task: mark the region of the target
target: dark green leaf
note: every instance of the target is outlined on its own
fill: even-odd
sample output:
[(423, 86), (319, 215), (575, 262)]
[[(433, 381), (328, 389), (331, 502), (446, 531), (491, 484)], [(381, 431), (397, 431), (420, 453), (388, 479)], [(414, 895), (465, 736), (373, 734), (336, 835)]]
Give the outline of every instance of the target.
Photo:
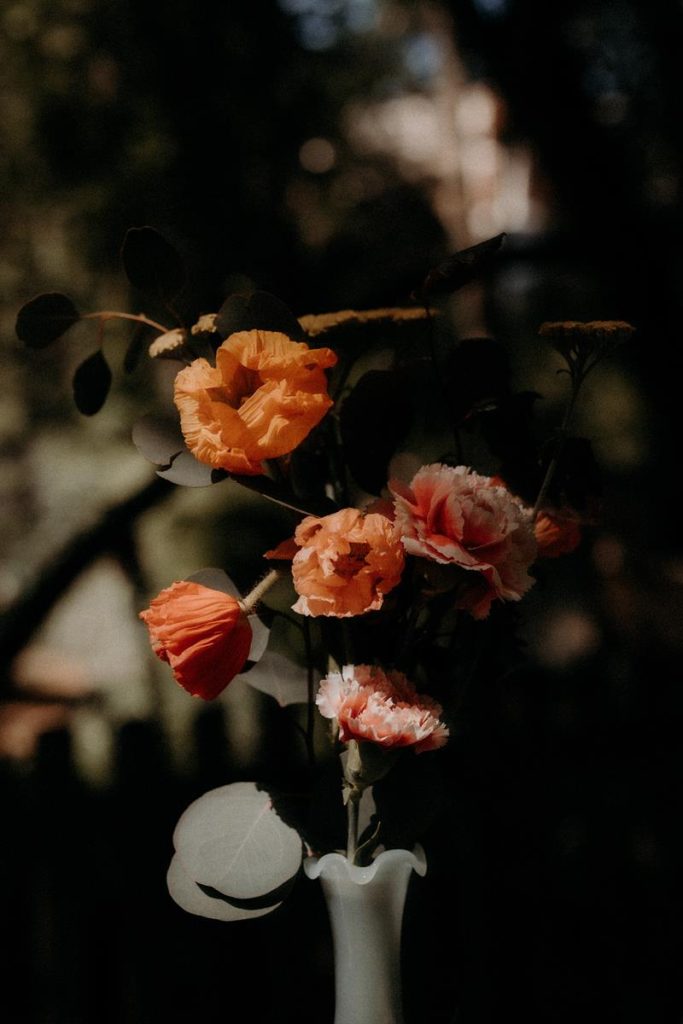
[(433, 753), (415, 754), (411, 751), (405, 751), (386, 777), (377, 783), (373, 788), (377, 816), (382, 823), (381, 837), (384, 844), (388, 847), (411, 849), (436, 818), (443, 806), (445, 795), (444, 783)]
[(533, 506), (541, 481), (541, 475), (538, 463), (538, 452), (533, 424), (534, 403), (541, 397), (537, 392), (526, 391), (500, 398), (494, 408), (483, 410), (477, 420), (483, 436), (492, 452), (499, 461), (498, 473), (513, 492)]
[(295, 340), (304, 340), (306, 335), (298, 320), (284, 302), (269, 293), (262, 291), (255, 291), (250, 294), (238, 293), (229, 297), (218, 312), (215, 323), (216, 328), (223, 340), (235, 332), (257, 329), (280, 332)]
[(451, 420), (457, 425), (461, 424), (472, 414), (488, 406), (495, 405), (508, 392), (510, 371), (507, 353), (501, 344), (490, 338), (471, 338), (463, 340), (451, 353), (443, 366), (444, 391), (449, 400)]
[(455, 253), (429, 272), (417, 294), (420, 299), (439, 294), (453, 293), (488, 271), (492, 266), (507, 235), (503, 233), (478, 244)]
[[(565, 438), (559, 452), (558, 463), (548, 497), (549, 503), (559, 508), (567, 506), (590, 516), (596, 513), (602, 494), (601, 474), (589, 439), (577, 437)], [(552, 442), (548, 447), (547, 459), (554, 449)]]
[(325, 446), (325, 439), (321, 432), (314, 432), (308, 438), (291, 453), (289, 464), (289, 482), (296, 500), (300, 501), (303, 507), (311, 507), (310, 503), (325, 502), (325, 487), (328, 471), (328, 463), (329, 455)]
[(308, 499), (305, 506), (287, 489), (265, 476), (252, 476), (231, 474), (231, 478), (244, 487), (279, 505), (303, 516), (310, 515), (326, 515), (338, 510), (338, 506), (332, 501), (325, 497), (314, 500)]
[(412, 407), (409, 382), (405, 375), (393, 370), (370, 370), (360, 379), (341, 407), (340, 426), (345, 457), (350, 471), (357, 483), (367, 492), (378, 495), (386, 485), (388, 465), (398, 446), (410, 429), (412, 418)]
[(16, 320), (16, 336), (29, 347), (39, 349), (47, 346), (60, 337), (79, 320), (80, 316), (74, 304), (67, 296), (60, 293), (45, 293), (35, 297), (21, 307)]
[(121, 252), (121, 256), (125, 272), (131, 285), (148, 294), (159, 298), (164, 302), (171, 301), (183, 288), (185, 281), (185, 270), (182, 260), (175, 248), (154, 228), (146, 226), (139, 228), (132, 228), (126, 233)]
[(81, 363), (75, 372), (73, 380), (73, 390), (75, 403), (80, 412), (86, 415), (93, 415), (101, 409), (106, 399), (110, 389), (112, 378), (111, 371), (101, 351), (98, 350)]

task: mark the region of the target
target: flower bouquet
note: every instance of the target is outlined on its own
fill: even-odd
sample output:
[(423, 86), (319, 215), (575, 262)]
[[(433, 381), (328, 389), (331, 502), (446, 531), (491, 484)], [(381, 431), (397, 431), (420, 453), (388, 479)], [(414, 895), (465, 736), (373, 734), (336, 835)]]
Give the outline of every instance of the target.
[[(300, 736), (300, 763), (293, 792), (278, 779), (228, 783), (195, 800), (178, 821), (167, 885), (174, 900), (190, 913), (229, 922), (261, 916), (277, 908), (293, 886), (305, 857), (307, 875), (322, 878), (332, 920), (337, 954), (337, 1024), (401, 1020), (398, 957), (403, 901), (411, 872), (425, 873), (425, 855), (417, 843), (439, 809), (438, 763), (457, 730), (463, 697), (482, 669), (505, 672), (519, 655), (515, 607), (534, 584), (539, 561), (572, 552), (598, 511), (590, 446), (570, 434), (573, 411), (587, 373), (634, 330), (623, 321), (545, 323), (539, 335), (558, 352), (569, 383), (565, 419), (548, 439), (534, 430), (535, 393), (512, 393), (505, 350), (491, 338), (456, 339), (447, 312), (451, 294), (493, 268), (502, 236), (456, 254), (429, 272), (403, 307), (295, 316), (280, 300), (264, 292), (230, 296), (217, 313), (202, 314), (190, 328), (139, 314), (109, 311), (81, 314), (67, 296), (51, 293), (28, 301), (17, 317), (17, 336), (33, 348), (50, 344), (81, 319), (97, 322), (100, 347), (81, 364), (74, 377), (75, 404), (88, 416), (100, 410), (113, 378), (101, 348), (106, 323), (123, 318), (136, 326), (123, 366), (132, 371), (145, 346), (151, 359), (177, 363), (168, 415), (142, 417), (132, 437), (162, 478), (181, 486), (212, 486), (230, 478), (281, 509), (290, 526), (253, 569), (253, 588), (241, 593), (222, 567), (170, 582), (141, 613), (154, 651), (189, 695), (214, 701), (236, 677), (272, 696)], [(173, 247), (152, 227), (130, 230), (121, 251), (128, 281), (167, 317), (184, 285), (183, 265)]]

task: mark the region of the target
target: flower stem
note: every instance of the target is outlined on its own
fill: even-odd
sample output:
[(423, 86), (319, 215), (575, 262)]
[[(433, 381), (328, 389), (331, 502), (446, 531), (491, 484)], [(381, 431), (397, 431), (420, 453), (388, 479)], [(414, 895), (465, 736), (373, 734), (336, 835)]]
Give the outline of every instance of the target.
[(571, 395), (554, 447), (553, 453), (535, 503), (533, 509), (533, 519), (536, 519), (544, 504), (551, 484), (556, 473), (567, 436), (568, 429), (582, 382), (584, 377), (579, 375), (573, 382)]
[(347, 819), (348, 823), (347, 840), (347, 858), (352, 865), (355, 861), (357, 849), (359, 816), (359, 805), (361, 794), (361, 790), (352, 790), (349, 795), (347, 802)]
[(103, 323), (108, 320), (115, 319), (120, 319), (132, 321), (149, 326), (157, 330), (161, 333), (167, 333), (169, 329), (163, 325), (147, 317), (143, 314), (130, 314), (114, 311), (101, 311), (82, 315), (81, 319), (98, 319)]
[(281, 571), (277, 569), (273, 569), (264, 577), (240, 603), (244, 611), (248, 614), (252, 612), (258, 603), (269, 589), (273, 586), (282, 575)]
[(315, 714), (314, 671), (310, 630), (310, 623), (307, 617), (304, 617), (303, 628), (303, 633), (307, 667), (307, 709), (305, 737), (309, 766), (312, 770), (315, 766), (315, 753), (314, 740)]

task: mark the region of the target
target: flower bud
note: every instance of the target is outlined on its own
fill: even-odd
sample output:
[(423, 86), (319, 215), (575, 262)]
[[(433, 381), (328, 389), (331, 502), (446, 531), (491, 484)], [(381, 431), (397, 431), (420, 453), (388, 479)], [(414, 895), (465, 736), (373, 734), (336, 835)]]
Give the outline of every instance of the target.
[(191, 694), (209, 700), (216, 698), (242, 669), (248, 657), (252, 639), (252, 630), (242, 605), (232, 596), (190, 581), (174, 583), (160, 593), (140, 616), (148, 628), (153, 649), (159, 658), (169, 663), (177, 682)]

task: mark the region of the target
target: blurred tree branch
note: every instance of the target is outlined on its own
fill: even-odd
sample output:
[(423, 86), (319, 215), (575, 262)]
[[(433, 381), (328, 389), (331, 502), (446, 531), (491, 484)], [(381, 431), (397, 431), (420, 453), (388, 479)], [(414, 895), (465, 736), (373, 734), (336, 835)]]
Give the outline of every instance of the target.
[[(155, 479), (120, 503), (108, 509), (94, 525), (73, 537), (47, 568), (38, 574), (36, 581), (7, 609), (0, 619), (0, 661), (3, 667), (0, 677), (0, 700), (21, 699), (20, 692), (14, 689), (9, 672), (14, 659), (28, 643), (35, 632), (64, 593), (83, 571), (99, 557), (109, 553), (119, 559), (130, 576), (132, 552), (135, 548), (133, 530), (139, 516), (164, 500), (175, 490), (174, 486), (159, 478)], [(133, 578), (133, 585), (139, 587), (139, 579)]]

